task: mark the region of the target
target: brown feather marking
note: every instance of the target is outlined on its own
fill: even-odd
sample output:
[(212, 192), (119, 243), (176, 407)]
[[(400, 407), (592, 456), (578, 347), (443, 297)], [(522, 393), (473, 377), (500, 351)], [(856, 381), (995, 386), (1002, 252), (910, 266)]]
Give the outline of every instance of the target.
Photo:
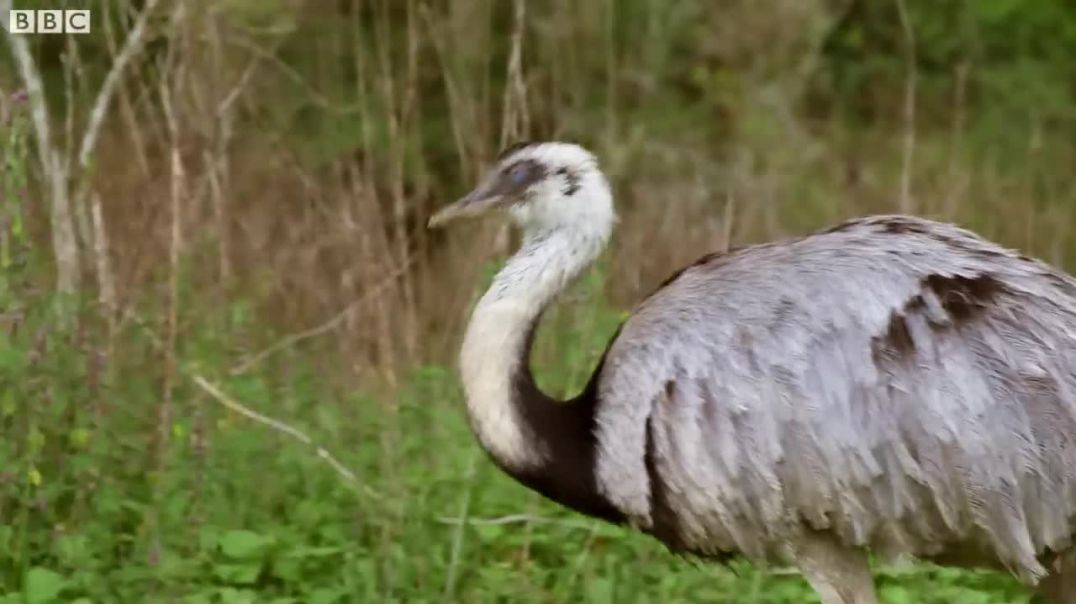
[(982, 274), (974, 277), (933, 275), (923, 278), (921, 285), (935, 294), (946, 312), (957, 324), (965, 322), (981, 314), (986, 307), (991, 304), (1003, 288), (1000, 282), (988, 274)]
[(891, 316), (885, 335), (875, 337), (872, 343), (872, 353), (876, 364), (883, 359), (890, 360), (908, 359), (916, 354), (916, 348), (906, 323), (905, 316), (899, 313), (895, 313)]

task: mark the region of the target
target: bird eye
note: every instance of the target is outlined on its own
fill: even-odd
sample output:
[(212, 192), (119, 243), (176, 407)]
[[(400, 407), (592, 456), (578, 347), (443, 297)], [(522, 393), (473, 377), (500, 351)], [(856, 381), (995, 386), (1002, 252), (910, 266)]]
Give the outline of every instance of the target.
[(515, 184), (523, 184), (527, 179), (529, 172), (526, 165), (521, 164), (512, 168), (509, 173), (509, 179)]

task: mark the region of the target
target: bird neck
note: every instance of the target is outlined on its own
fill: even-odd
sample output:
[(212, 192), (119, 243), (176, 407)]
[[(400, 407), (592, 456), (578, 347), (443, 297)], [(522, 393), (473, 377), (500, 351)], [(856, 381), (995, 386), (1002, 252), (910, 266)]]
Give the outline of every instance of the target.
[(509, 471), (532, 470), (550, 461), (554, 454), (554, 435), (546, 433), (555, 427), (544, 425), (564, 407), (540, 391), (533, 380), (529, 365), (531, 342), (541, 315), (563, 289), (594, 261), (604, 245), (606, 237), (567, 230), (527, 233), (521, 247), (494, 279), (490, 287), (476, 306), (464, 338), (460, 359), (460, 366), (472, 428), (482, 445), (496, 462)]
[(608, 230), (594, 234), (553, 232), (528, 236), (477, 305), (468, 328), (461, 353), (461, 367), (471, 427), (494, 462), (522, 484), (573, 510), (612, 522), (623, 522), (623, 516), (598, 490), (594, 472), (596, 449), (594, 433), (595, 392), (600, 365), (583, 393), (568, 402), (559, 402), (539, 391), (529, 367), (531, 345), (541, 313), (569, 283), (594, 261), (606, 242)]

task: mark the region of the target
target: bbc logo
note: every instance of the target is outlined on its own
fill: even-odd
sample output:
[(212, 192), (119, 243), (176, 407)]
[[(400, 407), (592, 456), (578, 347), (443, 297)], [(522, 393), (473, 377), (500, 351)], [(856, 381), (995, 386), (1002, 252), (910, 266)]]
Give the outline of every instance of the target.
[(91, 21), (90, 10), (10, 10), (8, 15), (7, 26), (8, 31), (13, 34), (27, 34), (31, 33), (46, 34), (87, 34), (91, 32)]

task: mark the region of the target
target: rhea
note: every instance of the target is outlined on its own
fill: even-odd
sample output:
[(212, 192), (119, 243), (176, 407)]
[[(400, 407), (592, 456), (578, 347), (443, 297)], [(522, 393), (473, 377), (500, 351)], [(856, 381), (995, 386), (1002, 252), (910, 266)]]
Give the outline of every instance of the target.
[(794, 564), (827, 604), (876, 602), (867, 554), (880, 558), (916, 557), (950, 565), (1005, 568), (1055, 602), (1076, 601), (1076, 278), (951, 225), (903, 215), (859, 218), (801, 238), (708, 255), (673, 276), (635, 308), (614, 337), (584, 391), (570, 401), (558, 402), (537, 389), (529, 364), (531, 341), (544, 310), (603, 251), (616, 220), (610, 186), (594, 155), (574, 143), (523, 143), (507, 149), (473, 192), (432, 216), (430, 226), (503, 209), (522, 231), (522, 243), (475, 307), (464, 337), (459, 363), (471, 428), (494, 462), (521, 483), (570, 509), (649, 533), (677, 552), (720, 559), (737, 554), (762, 564)]

